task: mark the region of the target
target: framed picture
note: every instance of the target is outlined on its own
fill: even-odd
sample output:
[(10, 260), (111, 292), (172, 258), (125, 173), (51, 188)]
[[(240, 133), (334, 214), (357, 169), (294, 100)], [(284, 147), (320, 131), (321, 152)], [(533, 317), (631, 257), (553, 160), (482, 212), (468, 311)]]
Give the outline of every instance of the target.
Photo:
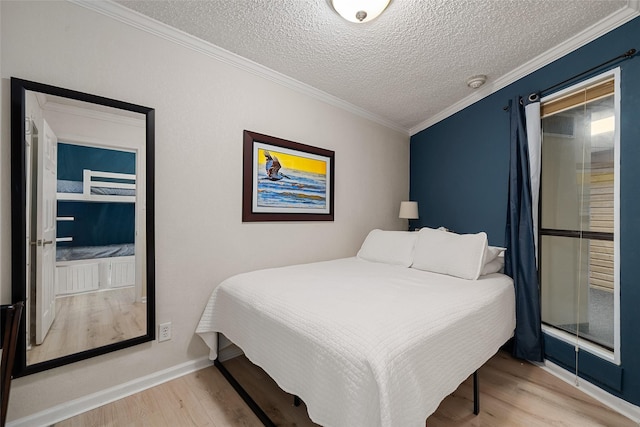
[(333, 151), (323, 149), (245, 130), (243, 148), (243, 203), (242, 218), (243, 222), (273, 221), (334, 221), (334, 176), (335, 164)]

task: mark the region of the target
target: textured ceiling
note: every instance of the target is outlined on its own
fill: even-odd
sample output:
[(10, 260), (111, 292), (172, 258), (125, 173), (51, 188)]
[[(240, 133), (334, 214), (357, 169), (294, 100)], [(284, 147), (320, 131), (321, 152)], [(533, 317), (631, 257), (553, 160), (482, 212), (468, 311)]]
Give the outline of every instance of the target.
[(277, 0), (131, 1), (121, 0), (117, 3), (341, 99), (409, 132), (474, 93), (464, 82), (472, 75), (487, 74), (488, 82), (484, 90), (505, 75), (571, 39), (627, 6), (627, 0), (392, 0), (387, 10), (377, 19), (365, 24), (350, 23), (338, 16), (326, 0)]

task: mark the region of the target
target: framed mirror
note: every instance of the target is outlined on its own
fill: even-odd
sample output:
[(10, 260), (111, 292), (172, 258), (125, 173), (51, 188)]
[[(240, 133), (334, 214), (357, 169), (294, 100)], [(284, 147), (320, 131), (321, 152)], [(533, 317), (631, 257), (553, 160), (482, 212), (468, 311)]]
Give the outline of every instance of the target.
[(89, 94), (12, 77), (11, 82), (12, 302), (25, 301), (25, 310), (22, 317), (14, 370), (14, 376), (23, 376), (149, 341), (155, 339), (154, 243), (154, 109)]

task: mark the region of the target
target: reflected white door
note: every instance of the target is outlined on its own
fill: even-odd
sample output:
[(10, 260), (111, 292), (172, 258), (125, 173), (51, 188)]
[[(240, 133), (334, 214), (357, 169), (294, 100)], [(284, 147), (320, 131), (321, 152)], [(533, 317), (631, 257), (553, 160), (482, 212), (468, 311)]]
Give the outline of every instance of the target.
[[(32, 269), (32, 234), (36, 232), (32, 229), (33, 225), (32, 218), (32, 198), (35, 193), (35, 189), (32, 178), (37, 161), (34, 157), (37, 150), (37, 129), (31, 118), (27, 118), (25, 126), (25, 155), (26, 203), (26, 246), (25, 244), (26, 252), (25, 256), (26, 258), (25, 293), (26, 297), (24, 311), (26, 319), (31, 319), (31, 303)], [(31, 322), (27, 321), (25, 324), (25, 333), (27, 345), (27, 349), (30, 348), (31, 342), (30, 338), (31, 328)]]
[(36, 344), (42, 344), (55, 318), (55, 273), (56, 251), (56, 221), (57, 209), (56, 198), (57, 176), (57, 137), (44, 120), (42, 136), (39, 141), (40, 145), (38, 151), (37, 215), (36, 266)]

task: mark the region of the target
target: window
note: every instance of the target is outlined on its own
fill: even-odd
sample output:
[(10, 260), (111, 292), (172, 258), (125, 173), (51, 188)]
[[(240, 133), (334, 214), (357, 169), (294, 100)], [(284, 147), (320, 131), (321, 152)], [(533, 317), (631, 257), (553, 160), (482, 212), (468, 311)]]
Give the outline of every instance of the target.
[(619, 364), (619, 276), (618, 272), (619, 186), (619, 70), (616, 69), (541, 100), (542, 146), (540, 209), (540, 240), (539, 251), (542, 306), (542, 317), (545, 332), (578, 345)]

